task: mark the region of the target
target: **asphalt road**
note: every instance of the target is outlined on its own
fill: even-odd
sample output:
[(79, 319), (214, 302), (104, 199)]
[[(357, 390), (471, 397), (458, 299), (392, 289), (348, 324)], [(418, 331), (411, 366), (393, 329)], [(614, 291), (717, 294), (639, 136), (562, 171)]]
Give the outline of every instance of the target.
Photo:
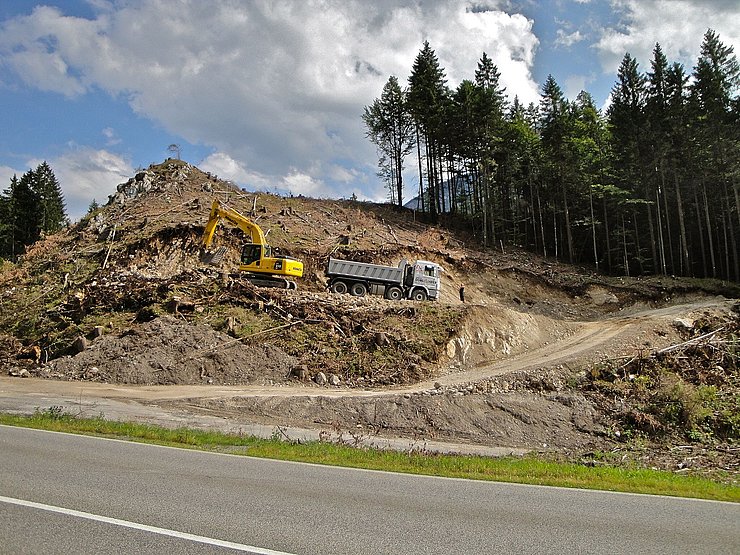
[(310, 554), (447, 553), (740, 553), (740, 505), (692, 500), (411, 476), (254, 459), (0, 426), (0, 553), (225, 553), (229, 552)]

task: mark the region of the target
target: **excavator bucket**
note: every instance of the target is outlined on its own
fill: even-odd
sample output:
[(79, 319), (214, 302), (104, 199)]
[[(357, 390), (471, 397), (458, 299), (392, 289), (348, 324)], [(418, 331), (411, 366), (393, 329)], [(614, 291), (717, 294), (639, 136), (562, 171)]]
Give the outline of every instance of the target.
[(227, 249), (224, 245), (212, 251), (203, 250), (201, 257), (201, 262), (205, 264), (212, 265), (216, 266), (221, 264), (225, 255)]

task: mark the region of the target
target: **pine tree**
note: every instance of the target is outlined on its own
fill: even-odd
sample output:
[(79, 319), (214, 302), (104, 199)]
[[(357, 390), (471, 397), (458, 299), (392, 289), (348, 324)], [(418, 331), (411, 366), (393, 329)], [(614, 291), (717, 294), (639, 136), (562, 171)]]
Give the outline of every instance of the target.
[[(740, 198), (738, 178), (740, 171), (740, 137), (732, 110), (734, 97), (740, 85), (740, 66), (731, 46), (724, 45), (714, 31), (709, 29), (704, 36), (698, 61), (694, 69), (694, 81), (691, 88), (691, 106), (694, 118), (695, 144), (703, 170), (699, 203), (703, 203), (703, 208), (710, 258), (711, 270), (705, 268), (706, 275), (740, 278), (740, 256), (738, 252), (737, 236), (740, 229)], [(721, 244), (724, 257), (719, 258)]]
[(17, 177), (15, 174), (11, 180), (10, 188), (0, 193), (0, 257), (5, 258), (13, 257), (14, 235), (14, 231), (15, 225), (13, 213), (13, 203), (12, 192), (17, 186)]
[(370, 106), (364, 107), (363, 120), (367, 128), (367, 136), (377, 147), (380, 153), (379, 163), (380, 169), (380, 174), (385, 176), (392, 197), (400, 207), (403, 203), (403, 178), (404, 160), (414, 146), (415, 139), (412, 118), (407, 109), (406, 94), (401, 89), (396, 76), (391, 76), (384, 87), (380, 99), (376, 99)]
[(408, 100), (410, 110), (416, 123), (421, 139), (416, 141), (419, 161), (420, 185), (423, 189), (422, 168), (420, 145), (423, 141), (425, 151), (427, 184), (430, 213), (434, 219), (442, 208), (442, 202), (440, 193), (442, 160), (441, 141), (443, 119), (449, 99), (449, 92), (446, 86), (445, 74), (434, 51), (430, 46), (428, 41), (425, 41), (422, 49), (415, 59), (409, 79)]
[(68, 222), (65, 209), (65, 205), (60, 185), (53, 171), (46, 161), (36, 168), (32, 182), (32, 187), (37, 198), (38, 205), (37, 210), (37, 223), (40, 232), (47, 233), (55, 233), (61, 230)]
[(654, 197), (649, 190), (649, 185), (644, 178), (645, 162), (645, 123), (646, 77), (639, 72), (637, 62), (628, 52), (624, 57), (618, 71), (617, 82), (612, 89), (612, 101), (608, 113), (614, 159), (613, 170), (617, 188), (631, 192), (632, 197), (628, 203), (631, 214), (622, 214), (622, 233), (625, 272), (630, 257), (634, 258), (642, 274), (648, 270), (645, 264), (646, 258), (640, 239), (644, 232), (641, 228), (642, 222), (648, 220), (650, 247), (653, 255), (651, 260), (656, 261), (657, 253), (652, 213), (647, 206)]
[(574, 247), (571, 222), (569, 193), (570, 187), (568, 175), (570, 158), (567, 143), (570, 131), (570, 121), (569, 106), (560, 87), (552, 75), (548, 76), (542, 88), (540, 107), (541, 116), (540, 121), (542, 140), (549, 177), (550, 201), (552, 201), (554, 249), (555, 256), (559, 256), (560, 252), (559, 246), (560, 242), (557, 221), (557, 205), (556, 190), (559, 194), (562, 207), (563, 221), (561, 227), (565, 232), (565, 240), (567, 251), (567, 257), (570, 262), (574, 262)]

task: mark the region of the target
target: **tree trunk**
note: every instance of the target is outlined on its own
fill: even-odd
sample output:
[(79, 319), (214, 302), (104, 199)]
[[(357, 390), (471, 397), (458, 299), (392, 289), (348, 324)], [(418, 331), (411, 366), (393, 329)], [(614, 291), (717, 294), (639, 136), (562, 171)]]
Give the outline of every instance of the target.
[(423, 213), (425, 211), (425, 207), (423, 189), (423, 171), (422, 167), (421, 146), (420, 140), (419, 129), (418, 125), (416, 125), (416, 136), (417, 156), (418, 160), (419, 182), (419, 205)]
[(660, 190), (656, 189), (656, 200), (657, 220), (658, 230), (659, 250), (659, 254), (660, 268), (662, 275), (667, 275), (665, 249), (663, 237), (661, 217), (660, 210), (660, 202), (659, 191)]
[(698, 194), (698, 187), (694, 186), (694, 194), (696, 218), (696, 224), (700, 239), (700, 248), (702, 256), (702, 277), (707, 277), (709, 273), (706, 253), (706, 249), (703, 230), (701, 210), (701, 207)]
[(597, 273), (599, 273), (599, 259), (598, 255), (595, 222), (594, 210), (593, 203), (593, 191), (591, 186), (589, 184), (589, 196), (590, 206), (591, 224), (592, 236), (593, 250), (594, 260), (596, 268)]
[(676, 195), (676, 200), (679, 222), (680, 238), (681, 260), (681, 275), (693, 276), (690, 263), (688, 245), (685, 222), (685, 217), (681, 195), (681, 191), (678, 176), (674, 168), (674, 180)]
[(624, 219), (624, 213), (621, 216), (622, 221), (623, 239), (623, 259), (625, 275), (629, 277), (630, 276), (629, 261), (627, 242), (626, 227)]
[(613, 269), (612, 258), (612, 254), (610, 242), (610, 230), (608, 221), (607, 199), (605, 193), (602, 200), (603, 207), (604, 221), (604, 232), (606, 244), (607, 264), (607, 272), (612, 273)]
[(676, 272), (675, 268), (672, 233), (672, 229), (668, 204), (668, 193), (665, 182), (665, 173), (661, 163), (660, 172), (661, 185), (659, 191), (663, 199), (663, 211), (665, 223), (665, 227), (668, 238), (668, 254), (670, 262), (670, 271), (674, 276)]
[(715, 257), (714, 242), (709, 209), (706, 191), (706, 187), (704, 183), (702, 183), (702, 192), (704, 203), (704, 208), (709, 246), (712, 269), (712, 277), (715, 278), (717, 277), (716, 261)]
[(565, 220), (566, 236), (568, 251), (568, 258), (570, 263), (573, 263), (573, 242), (571, 226), (570, 221), (570, 216), (568, 202), (567, 190), (564, 179), (562, 182), (562, 193), (564, 205), (564, 214)]
[(541, 237), (543, 257), (547, 258), (547, 253), (546, 240), (544, 228), (544, 215), (542, 210), (541, 199), (539, 191), (539, 186), (535, 184), (535, 190), (536, 190), (539, 221)]

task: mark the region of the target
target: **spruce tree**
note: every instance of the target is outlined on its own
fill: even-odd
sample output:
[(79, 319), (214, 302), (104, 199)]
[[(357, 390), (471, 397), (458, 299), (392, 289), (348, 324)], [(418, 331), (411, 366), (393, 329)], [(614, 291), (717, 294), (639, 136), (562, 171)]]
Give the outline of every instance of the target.
[(55, 233), (61, 230), (67, 223), (67, 219), (61, 186), (53, 171), (47, 162), (43, 162), (36, 168), (32, 182), (32, 187), (37, 198), (37, 224), (41, 233)]

